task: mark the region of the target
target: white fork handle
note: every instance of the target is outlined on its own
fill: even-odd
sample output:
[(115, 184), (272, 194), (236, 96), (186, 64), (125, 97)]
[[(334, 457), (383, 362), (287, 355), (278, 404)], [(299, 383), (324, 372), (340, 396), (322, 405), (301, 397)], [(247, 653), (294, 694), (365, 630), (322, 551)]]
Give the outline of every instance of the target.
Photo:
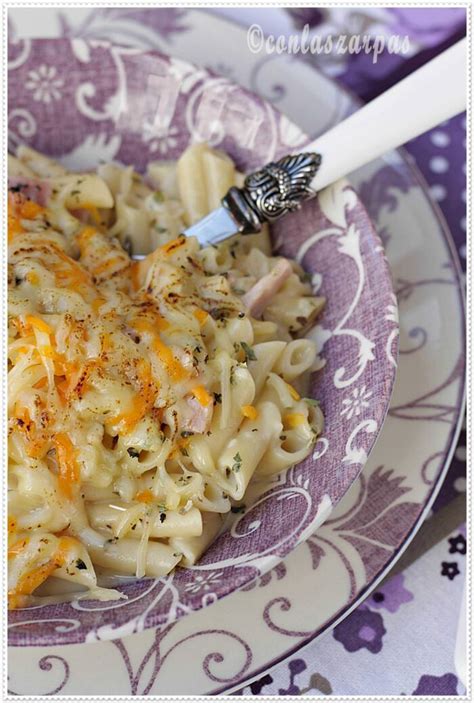
[(321, 165), (311, 184), (311, 188), (318, 191), (360, 167), (427, 131), (433, 127), (465, 110), (467, 97), (466, 77), (467, 55), (467, 40), (463, 39), (372, 101), (306, 147), (305, 152), (314, 151), (322, 155)]

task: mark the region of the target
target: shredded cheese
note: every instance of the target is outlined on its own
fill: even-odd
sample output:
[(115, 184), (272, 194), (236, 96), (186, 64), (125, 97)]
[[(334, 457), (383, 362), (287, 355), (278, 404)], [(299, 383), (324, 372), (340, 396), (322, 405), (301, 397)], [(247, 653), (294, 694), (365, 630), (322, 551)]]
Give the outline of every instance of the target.
[(68, 435), (64, 433), (57, 433), (54, 439), (54, 444), (56, 451), (59, 471), (58, 476), (58, 484), (61, 491), (66, 498), (72, 499), (74, 486), (79, 482), (80, 476), (79, 468), (76, 461), (76, 452)]
[(151, 490), (147, 489), (146, 489), (139, 492), (135, 495), (135, 500), (136, 500), (141, 503), (149, 504), (155, 501), (156, 499), (154, 495)]
[(208, 318), (209, 317), (209, 313), (207, 313), (207, 311), (198, 308), (193, 313), (195, 318), (197, 319), (201, 326), (203, 326)]
[(291, 396), (295, 401), (299, 401), (300, 400), (300, 396), (296, 390), (291, 384), (288, 383), (286, 384)]
[(305, 422), (306, 419), (304, 414), (298, 413), (287, 413), (283, 418), (284, 426), (292, 429), (296, 428)]
[(202, 406), (207, 406), (213, 402), (212, 396), (209, 393), (203, 386), (196, 386), (192, 391), (194, 396)]
[[(97, 596), (96, 564), (128, 574), (160, 576), (170, 572), (181, 560), (180, 550), (175, 550), (173, 536), (202, 537), (202, 512), (212, 531), (214, 517), (229, 510), (236, 489), (228, 473), (247, 466), (242, 429), (264, 430), (255, 436), (259, 456), (267, 456), (264, 444), (282, 425), (279, 406), (268, 394), (267, 378), (256, 392), (251, 342), (258, 344), (260, 323), (254, 319), (246, 295), (234, 285), (241, 278), (258, 279), (264, 263), (273, 272), (275, 260), (262, 253), (249, 256), (233, 243), (224, 242), (216, 249), (201, 249), (194, 237), (176, 236), (190, 217), (185, 204), (163, 194), (163, 208), (152, 207), (153, 194), (141, 176), (111, 163), (95, 174), (67, 174), (56, 164), (58, 177), (37, 177), (33, 159), (30, 176), (10, 189), (8, 198), (9, 274), (9, 463), (9, 607), (29, 606), (38, 602), (35, 590), (61, 567), (60, 578), (87, 587)], [(299, 309), (300, 287), (288, 281), (288, 310), (260, 336), (271, 341), (291, 337), (290, 308)], [(296, 427), (312, 421), (296, 390), (289, 385), (284, 400), (284, 427)], [(137, 264), (121, 244), (124, 236), (131, 237), (134, 247), (161, 244)], [(291, 444), (307, 447), (307, 430), (294, 432)], [(269, 459), (264, 469), (281, 470), (281, 461)], [(221, 260), (229, 261), (228, 276), (222, 272)], [(280, 390), (286, 382), (280, 372)]]
[(250, 405), (243, 405), (241, 408), (241, 412), (243, 416), (249, 419), (255, 420), (258, 416), (258, 412), (256, 408), (254, 406)]
[(28, 325), (36, 329), (41, 332), (48, 334), (52, 334), (52, 328), (42, 319), (32, 315), (26, 315), (25, 319), (27, 324)]
[(168, 256), (178, 249), (184, 245), (186, 238), (182, 235), (181, 235), (175, 239), (168, 242), (160, 247), (157, 251), (161, 254)]
[[(59, 539), (57, 548), (53, 556), (44, 563), (28, 571), (20, 577), (14, 589), (9, 590), (8, 595), (8, 604), (10, 609), (15, 609), (27, 605), (28, 601), (27, 597), (31, 594), (55, 571), (66, 563), (70, 557), (71, 549), (76, 548), (80, 543), (76, 540), (66, 536)], [(23, 546), (18, 547), (22, 551), (27, 545), (27, 540), (22, 541)], [(11, 547), (9, 551), (9, 556), (19, 552), (13, 552)]]

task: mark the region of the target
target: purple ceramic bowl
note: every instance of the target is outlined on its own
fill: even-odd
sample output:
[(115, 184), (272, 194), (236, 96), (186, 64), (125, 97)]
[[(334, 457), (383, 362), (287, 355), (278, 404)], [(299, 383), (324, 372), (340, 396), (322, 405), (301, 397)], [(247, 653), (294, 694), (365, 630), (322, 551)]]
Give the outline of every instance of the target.
[[(310, 335), (320, 342), (323, 367), (312, 375), (310, 395), (319, 399), (326, 419), (326, 430), (311, 456), (287, 472), (220, 537), (193, 569), (180, 570), (160, 580), (146, 579), (122, 587), (129, 599), (104, 603), (89, 601), (34, 607), (9, 613), (9, 644), (14, 645), (54, 645), (116, 638), (154, 626), (164, 626), (187, 612), (199, 609), (244, 586), (274, 566), (323, 522), (360, 472), (383, 424), (395, 376), (398, 333), (397, 306), (382, 245), (360, 200), (347, 182), (340, 182), (275, 227), (272, 234), (275, 251), (299, 260), (313, 278), (314, 287), (328, 298), (325, 313)], [(21, 41), (9, 46), (9, 123), (10, 149), (24, 142), (76, 169), (92, 169), (101, 161), (117, 160), (143, 171), (150, 160), (177, 158), (191, 141), (205, 140), (229, 153), (243, 172), (297, 149), (303, 150), (308, 138), (269, 104), (240, 87), (205, 70), (156, 53), (75, 39)]]

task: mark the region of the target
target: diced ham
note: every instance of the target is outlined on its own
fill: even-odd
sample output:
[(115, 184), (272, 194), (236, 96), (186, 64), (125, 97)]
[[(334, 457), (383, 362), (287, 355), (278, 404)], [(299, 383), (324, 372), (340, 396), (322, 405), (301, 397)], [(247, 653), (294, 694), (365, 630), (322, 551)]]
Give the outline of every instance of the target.
[(70, 210), (71, 214), (81, 222), (86, 224), (89, 220), (90, 215), (90, 211), (84, 208), (78, 208), (80, 209), (76, 209)]
[(21, 176), (9, 176), (8, 181), (8, 189), (22, 194), (27, 199), (33, 201), (42, 206), (46, 206), (46, 205), (51, 194), (51, 185), (39, 178), (33, 178)]
[(186, 350), (176, 346), (171, 347), (174, 358), (175, 356), (181, 364), (188, 372), (192, 373), (196, 373), (194, 369), (194, 361), (192, 352)]
[(257, 318), (261, 316), (266, 307), (285, 282), (293, 272), (290, 262), (286, 259), (279, 259), (277, 263), (273, 269), (259, 280), (250, 290), (246, 292), (242, 299), (243, 302), (252, 316)]
[(201, 434), (207, 431), (210, 424), (213, 410), (213, 404), (203, 405), (193, 396), (191, 396), (186, 398), (186, 403), (185, 410), (182, 414), (180, 420), (180, 425), (182, 430)]

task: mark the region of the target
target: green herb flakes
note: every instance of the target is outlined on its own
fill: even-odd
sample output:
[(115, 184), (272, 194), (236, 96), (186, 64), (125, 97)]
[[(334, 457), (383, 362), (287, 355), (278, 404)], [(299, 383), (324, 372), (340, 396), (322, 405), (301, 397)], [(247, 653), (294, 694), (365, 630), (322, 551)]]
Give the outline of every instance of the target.
[(250, 359), (254, 361), (258, 359), (253, 349), (245, 342), (240, 342), (241, 346), (245, 354), (245, 359), (247, 363)]
[(319, 407), (320, 404), (318, 400), (310, 398), (303, 398), (304, 401), (309, 405), (315, 407)]
[(240, 455), (240, 453), (236, 453), (233, 458), (234, 463), (231, 468), (232, 468), (232, 471), (236, 472), (240, 471), (242, 464), (242, 459)]

